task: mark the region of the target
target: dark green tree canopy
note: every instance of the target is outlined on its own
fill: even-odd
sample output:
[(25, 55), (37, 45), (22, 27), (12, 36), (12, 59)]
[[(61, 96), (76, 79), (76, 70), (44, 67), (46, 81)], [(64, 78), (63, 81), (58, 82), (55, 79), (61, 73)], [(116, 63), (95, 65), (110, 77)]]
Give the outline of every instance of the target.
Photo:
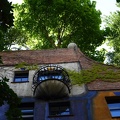
[(9, 0), (0, 0), (0, 30), (4, 31), (8, 30), (6, 29), (8, 28), (12, 26), (13, 26), (13, 12), (12, 8), (14, 8), (10, 5), (12, 4), (7, 1)]
[(10, 27), (13, 26), (13, 20), (14, 16), (13, 18), (13, 12), (12, 8), (13, 8), (11, 4), (11, 3), (8, 2), (8, 0), (0, 0), (0, 51), (6, 50), (9, 44), (11, 44), (11, 42), (7, 39), (6, 38), (7, 34), (6, 36), (6, 32), (8, 32)]
[(117, 0), (115, 1), (119, 3), (120, 1), (120, 0)]
[[(75, 42), (81, 50), (85, 53), (90, 56), (91, 54), (95, 52), (95, 48), (100, 45), (101, 45), (104, 39), (104, 31), (100, 30), (101, 18), (100, 19), (101, 12), (97, 10), (96, 9), (96, 2), (92, 2), (89, 0), (24, 0), (24, 3), (20, 5), (16, 5), (14, 10), (18, 13), (16, 17), (15, 24), (16, 28), (20, 28), (27, 34), (29, 34), (32, 39), (31, 45), (32, 45), (34, 49), (51, 48), (58, 48), (65, 47), (71, 42)], [(35, 42), (33, 42), (34, 40), (38, 40)], [(30, 43), (30, 38), (29, 41)]]

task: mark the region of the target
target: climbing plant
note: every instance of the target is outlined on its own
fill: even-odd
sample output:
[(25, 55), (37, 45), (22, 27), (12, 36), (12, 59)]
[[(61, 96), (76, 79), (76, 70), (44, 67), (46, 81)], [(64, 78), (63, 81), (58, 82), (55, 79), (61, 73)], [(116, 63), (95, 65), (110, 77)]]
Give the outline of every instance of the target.
[(5, 77), (1, 77), (0, 82), (0, 106), (5, 105), (3, 104), (8, 104), (9, 106), (9, 108), (5, 114), (7, 118), (7, 120), (22, 120), (21, 113), (21, 112), (18, 108), (18, 104), (19, 106), (21, 99), (20, 101), (20, 97), (19, 99), (15, 92), (11, 89), (7, 83), (9, 80), (9, 79)]
[[(116, 82), (120, 81), (120, 68), (118, 67), (108, 65), (100, 64), (94, 64), (91, 68), (84, 70), (82, 70), (78, 72), (71, 70), (67, 69), (67, 71), (69, 75), (72, 82), (72, 84), (78, 84), (80, 85), (84, 83), (84, 84), (89, 83), (93, 81), (98, 79), (101, 80), (111, 82)], [(35, 70), (39, 68), (38, 65), (30, 65), (26, 63), (20, 63), (16, 65), (16, 68), (25, 68), (27, 70)]]
[(68, 70), (67, 70), (72, 82), (72, 84), (80, 84), (78, 85), (85, 83), (83, 84), (89, 83), (93, 81), (98, 79), (101, 80), (111, 82), (116, 82), (120, 81), (120, 70), (117, 66), (116, 68), (112, 66), (110, 66), (99, 64), (101, 65), (93, 65), (90, 69), (84, 70), (79, 71), (79, 72)]
[(22, 63), (16, 64), (15, 68), (28, 70), (35, 70), (39, 68), (38, 65), (34, 64), (31, 65), (24, 62), (20, 62)]

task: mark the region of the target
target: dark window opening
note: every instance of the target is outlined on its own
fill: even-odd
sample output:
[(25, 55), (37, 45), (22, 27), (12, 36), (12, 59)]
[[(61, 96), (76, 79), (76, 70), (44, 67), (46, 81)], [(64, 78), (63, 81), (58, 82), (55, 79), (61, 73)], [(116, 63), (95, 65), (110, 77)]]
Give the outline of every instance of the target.
[(70, 102), (66, 101), (68, 102), (57, 102), (49, 103), (49, 116), (60, 116), (71, 115), (71, 113)]
[(111, 97), (105, 97), (105, 98), (107, 102), (108, 107), (110, 111), (112, 117), (120, 117), (120, 96), (113, 96)]
[(15, 71), (14, 80), (14, 82), (28, 82), (29, 71)]
[(34, 116), (34, 103), (32, 102), (30, 103), (21, 103), (19, 107), (19, 108), (21, 111), (23, 120), (33, 120)]

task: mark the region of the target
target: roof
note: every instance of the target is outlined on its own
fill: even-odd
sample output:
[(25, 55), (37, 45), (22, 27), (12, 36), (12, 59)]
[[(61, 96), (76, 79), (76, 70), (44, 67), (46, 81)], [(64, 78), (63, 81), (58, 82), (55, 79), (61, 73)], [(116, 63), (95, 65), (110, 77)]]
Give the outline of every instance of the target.
[(99, 80), (96, 80), (92, 82), (87, 84), (87, 86), (88, 90), (120, 90), (120, 82), (110, 82), (101, 80), (97, 79)]
[(49, 50), (51, 49), (41, 50), (27, 50), (11, 51), (6, 51), (0, 52), (0, 55), (2, 59), (3, 64), (0, 65), (9, 66), (10, 66), (18, 64), (24, 62), (28, 64), (50, 64), (67, 63), (76, 62), (80, 62), (81, 66), (84, 70), (84, 68), (86, 69), (91, 66), (91, 64), (95, 62), (95, 61), (92, 60), (87, 57), (78, 49), (77, 50), (70, 48), (62, 48), (60, 49), (53, 49)]

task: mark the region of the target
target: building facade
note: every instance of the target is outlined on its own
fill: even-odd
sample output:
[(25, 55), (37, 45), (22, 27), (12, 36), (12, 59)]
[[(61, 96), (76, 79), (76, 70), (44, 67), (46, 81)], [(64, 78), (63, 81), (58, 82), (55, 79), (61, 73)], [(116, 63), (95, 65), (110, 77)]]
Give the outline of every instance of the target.
[[(93, 64), (101, 64), (94, 61), (87, 57), (78, 49), (76, 44), (72, 43), (68, 45), (68, 48), (59, 49), (51, 50), (34, 50), (36, 51), (29, 50), (17, 51), (1, 52), (0, 55), (3, 62), (0, 66), (0, 73), (4, 76), (10, 79), (9, 80), (8, 84), (21, 99), (22, 99), (20, 107), (22, 114), (23, 120), (68, 120), (66, 119), (73, 120), (119, 120), (120, 114), (120, 95), (119, 91), (120, 86), (120, 82), (106, 82), (99, 79), (93, 81), (89, 83), (80, 85), (76, 84), (72, 84), (71, 79), (67, 71), (68, 69), (73, 70), (77, 72), (91, 68)], [(5, 113), (10, 106), (6, 104), (0, 107), (0, 116), (1, 120), (6, 120)], [(16, 67), (16, 65), (20, 65), (22, 63), (26, 63), (30, 65), (29, 68), (21, 67)], [(117, 68), (112, 67), (113, 70)]]

